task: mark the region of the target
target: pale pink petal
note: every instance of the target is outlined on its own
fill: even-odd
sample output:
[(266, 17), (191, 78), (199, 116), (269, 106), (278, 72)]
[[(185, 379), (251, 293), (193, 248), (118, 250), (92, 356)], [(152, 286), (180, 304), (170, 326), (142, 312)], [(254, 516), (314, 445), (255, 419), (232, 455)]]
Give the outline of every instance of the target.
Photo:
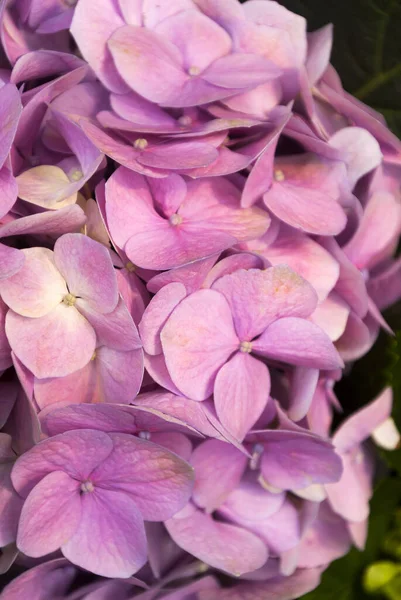
[(232, 491), (239, 483), (247, 464), (247, 457), (237, 449), (231, 445), (217, 440), (207, 440), (198, 446), (194, 451), (190, 461), (195, 470), (195, 485), (193, 493), (193, 500), (200, 507), (211, 513), (221, 505)]
[(81, 517), (81, 502), (79, 490), (80, 483), (61, 471), (54, 471), (43, 478), (30, 493), (24, 503), (18, 527), (17, 544), (20, 551), (31, 557), (41, 557), (55, 551), (73, 535), (77, 528)]
[(81, 207), (76, 204), (59, 209), (56, 211), (48, 211), (30, 215), (16, 219), (0, 225), (0, 237), (7, 237), (16, 235), (31, 234), (45, 234), (52, 237), (58, 237), (64, 233), (75, 232), (79, 231), (85, 224), (86, 220), (85, 214)]
[(224, 88), (238, 90), (255, 87), (279, 76), (281, 71), (273, 62), (258, 54), (234, 53), (221, 58), (217, 60), (202, 73), (202, 78), (206, 81), (214, 85)]
[(36, 319), (21, 316), (9, 310), (6, 319), (6, 333), (13, 351), (25, 366), (29, 368), (35, 376), (40, 378), (59, 377), (70, 374), (86, 365), (92, 357), (96, 344), (96, 336), (92, 327), (74, 307), (61, 303), (49, 313), (42, 317)]
[(80, 522), (73, 536), (62, 545), (61, 549), (65, 557), (73, 563), (96, 574), (107, 577), (127, 578), (139, 570), (146, 561), (146, 538), (143, 520), (136, 505), (129, 495), (121, 491), (100, 489), (96, 485), (94, 492), (81, 495), (82, 514)]
[(64, 279), (55, 265), (53, 252), (46, 248), (28, 248), (22, 251), (25, 257), (24, 265), (16, 274), (1, 282), (0, 291), (4, 301), (14, 312), (27, 317), (42, 317), (50, 312), (59, 305), (68, 290)]
[(24, 253), (16, 248), (9, 247), (5, 245), (0, 243), (0, 282), (5, 279), (13, 275), (21, 269), (24, 263), (25, 259)]
[(41, 207), (48, 209), (58, 209), (75, 203), (77, 199), (76, 192), (70, 193), (70, 181), (66, 174), (60, 167), (51, 165), (41, 165), (29, 169), (20, 174), (16, 179), (18, 186), (18, 196), (22, 199)]
[(265, 544), (253, 533), (234, 525), (214, 521), (211, 516), (205, 514), (201, 511), (189, 507), (174, 518), (167, 521), (166, 526), (173, 540), (182, 548), (207, 564), (236, 576), (258, 569), (266, 562), (268, 555)]
[(350, 311), (349, 305), (344, 301), (340, 295), (334, 291), (329, 294), (327, 298), (320, 303), (310, 317), (312, 322), (319, 326), (324, 331), (325, 331), (332, 341), (336, 341), (341, 337), (345, 330)]
[(307, 415), (315, 393), (319, 376), (319, 370), (305, 367), (296, 367), (291, 381), (290, 404), (288, 411), (288, 415), (294, 422), (299, 421)]
[(136, 92), (147, 99), (158, 104), (162, 103), (178, 93), (180, 88), (189, 77), (183, 70), (181, 56), (177, 48), (170, 42), (149, 29), (132, 26), (123, 26), (116, 30), (108, 41), (108, 47), (112, 55), (118, 71), (128, 85)]
[(43, 409), (54, 404), (63, 403), (72, 404), (84, 402), (93, 402), (96, 386), (96, 367), (94, 361), (91, 360), (86, 366), (81, 369), (61, 378), (58, 377), (45, 379), (39, 379), (35, 378), (34, 385), (34, 391), (35, 399), (38, 404), (40, 409)]
[(343, 362), (327, 334), (315, 324), (303, 319), (292, 317), (280, 319), (271, 324), (264, 332), (252, 345), (253, 351), (274, 359), (300, 366), (330, 370), (343, 367)]
[(162, 348), (160, 340), (160, 333), (172, 311), (186, 295), (186, 290), (183, 284), (174, 282), (165, 286), (152, 298), (145, 311), (139, 326), (139, 330), (144, 347), (144, 349), (148, 354), (155, 355), (162, 353)]
[(236, 331), (241, 341), (249, 341), (264, 330), (271, 322), (282, 317), (292, 316), (303, 317), (309, 316), (316, 306), (317, 302), (316, 293), (309, 283), (285, 265), (280, 265), (263, 270), (250, 269), (246, 271), (242, 269), (236, 272), (218, 279), (213, 285), (213, 289), (222, 293), (230, 304), (233, 314)]
[(362, 176), (379, 166), (382, 160), (382, 153), (378, 142), (367, 130), (359, 127), (345, 127), (333, 135), (329, 141), (329, 145), (341, 151), (348, 168), (348, 177), (350, 182), (352, 188)]
[(70, 293), (85, 300), (94, 309), (102, 313), (109, 313), (116, 307), (118, 300), (118, 292), (116, 276), (108, 250), (101, 244), (81, 234), (66, 234), (56, 241), (54, 252), (55, 263), (67, 282)]
[(270, 376), (268, 368), (260, 361), (253, 357), (247, 352), (237, 352), (219, 371), (216, 378), (214, 388), (214, 400), (217, 416), (224, 427), (235, 437), (239, 440), (243, 440), (245, 436), (261, 415), (266, 406), (270, 391)]
[(235, 333), (229, 306), (224, 297), (217, 292), (210, 290), (200, 290), (182, 301), (173, 312), (161, 332), (161, 340), (168, 370), (175, 384), (186, 395), (196, 400), (204, 400), (212, 393), (214, 380), (220, 367), (239, 346), (239, 341)]
[(15, 85), (11, 83), (2, 86), (0, 93), (0, 109), (2, 124), (0, 136), (0, 167), (2, 167), (10, 150), (17, 128), (22, 108), (20, 93)]

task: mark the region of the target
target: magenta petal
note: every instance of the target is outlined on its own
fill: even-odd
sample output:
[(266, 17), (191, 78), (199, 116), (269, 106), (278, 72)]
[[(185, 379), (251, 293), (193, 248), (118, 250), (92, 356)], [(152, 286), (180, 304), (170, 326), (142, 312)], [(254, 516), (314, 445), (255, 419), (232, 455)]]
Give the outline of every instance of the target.
[(95, 467), (105, 459), (112, 450), (112, 442), (107, 434), (97, 431), (86, 430), (80, 431), (76, 430), (61, 434), (45, 440), (36, 445), (17, 460), (12, 471), (12, 481), (15, 488), (21, 496), (26, 497), (42, 478), (53, 471), (64, 471), (72, 478), (82, 481), (86, 480)]
[(285, 316), (307, 317), (313, 312), (317, 303), (317, 297), (316, 293), (309, 283), (285, 265), (279, 266), (263, 270), (253, 269), (236, 271), (219, 279), (213, 284), (213, 288), (225, 296), (232, 309), (236, 331), (241, 341), (249, 341), (261, 333), (274, 320)]
[(15, 542), (18, 523), (22, 506), (22, 500), (13, 487), (10, 477), (10, 473), (13, 466), (14, 454), (11, 450), (6, 457), (4, 454), (4, 442), (7, 443), (7, 437), (11, 443), (11, 438), (5, 434), (1, 434), (0, 444), (3, 446), (0, 451), (3, 455), (0, 467), (0, 543), (2, 547), (2, 552), (4, 551), (4, 547)]
[(152, 521), (161, 521), (171, 517), (185, 505), (189, 498), (192, 490), (194, 474), (192, 468), (184, 461), (177, 456), (151, 442), (133, 437), (127, 434), (109, 433), (115, 447), (109, 457), (92, 472), (91, 479), (95, 485), (103, 488), (124, 491), (134, 500), (144, 519)]
[(63, 471), (55, 471), (45, 476), (32, 490), (25, 501), (19, 523), (17, 539), (17, 545), (19, 550), (32, 557), (40, 557), (55, 551), (73, 535), (77, 528), (81, 517), (81, 503), (79, 491), (79, 482), (73, 479)]
[(108, 250), (101, 244), (81, 234), (66, 234), (57, 240), (54, 249), (54, 255), (55, 263), (67, 282), (70, 293), (81, 298), (86, 301), (96, 310), (102, 313), (109, 313), (116, 307), (118, 300), (118, 292), (116, 276)]
[(269, 399), (270, 387), (270, 376), (268, 368), (260, 361), (253, 357), (249, 353), (237, 352), (219, 371), (216, 378), (214, 388), (214, 400), (217, 416), (224, 427), (238, 440), (242, 440), (261, 415)]
[(331, 370), (343, 367), (343, 362), (327, 334), (315, 324), (307, 320), (294, 317), (280, 319), (271, 324), (264, 332), (251, 346), (254, 351), (270, 358), (299, 366)]
[(39, 379), (35, 378), (34, 385), (34, 397), (40, 409), (44, 409), (58, 403), (65, 403), (68, 405), (73, 403), (90, 402), (95, 401), (97, 386), (97, 376), (95, 362), (91, 360), (86, 366), (81, 369), (61, 378), (57, 377), (44, 379)]
[(23, 317), (10, 310), (6, 318), (6, 333), (13, 351), (25, 366), (29, 368), (35, 376), (40, 378), (59, 377), (69, 374), (85, 366), (92, 357), (96, 344), (96, 336), (94, 330), (85, 318), (73, 307), (61, 303), (45, 316), (38, 318)]
[(220, 367), (238, 347), (239, 341), (235, 333), (230, 310), (228, 303), (222, 295), (212, 290), (199, 290), (182, 301), (173, 312), (161, 332), (161, 340), (168, 370), (174, 382), (183, 394), (196, 400), (204, 400), (212, 393), (214, 380)]
[(268, 483), (279, 489), (294, 490), (307, 487), (315, 483), (322, 484), (340, 480), (342, 470), (342, 462), (340, 457), (336, 454), (332, 445), (323, 439), (309, 434), (277, 430), (265, 433), (263, 443), (265, 449), (262, 458), (261, 469), (263, 477)]
[(198, 446), (194, 451), (191, 458), (191, 463), (195, 470), (195, 485), (193, 493), (194, 502), (201, 508), (205, 508), (207, 512), (212, 512), (222, 504), (230, 493), (239, 483), (247, 464), (247, 457), (232, 445), (216, 440), (207, 440)]
[(81, 495), (82, 512), (81, 519), (74, 535), (62, 545), (61, 549), (65, 557), (73, 563), (96, 574), (109, 577), (127, 578), (140, 569), (146, 561), (147, 555), (146, 538), (143, 520), (136, 505), (129, 495), (121, 491), (102, 489), (95, 487), (94, 492)]
[(29, 248), (22, 251), (25, 257), (24, 265), (16, 274), (1, 282), (0, 289), (4, 302), (13, 310), (20, 315), (27, 317), (43, 317), (57, 307), (68, 292), (65, 281), (55, 265), (53, 252), (45, 248)]
[(205, 514), (201, 511), (190, 506), (174, 518), (167, 521), (165, 525), (174, 541), (182, 548), (207, 564), (236, 576), (258, 569), (266, 562), (268, 555), (266, 546), (257, 536), (250, 532), (234, 525), (214, 521), (211, 516)]
[(360, 178), (378, 166), (382, 160), (382, 153), (378, 142), (367, 130), (359, 127), (345, 127), (333, 135), (329, 141), (329, 145), (341, 151), (348, 168), (348, 175), (350, 182), (352, 188)]
[(53, 237), (58, 237), (64, 233), (75, 232), (81, 229), (87, 220), (84, 212), (78, 204), (74, 204), (54, 211), (48, 211), (41, 213), (34, 214), (19, 218), (4, 224), (0, 225), (0, 237), (7, 237), (16, 235), (31, 234), (45, 234)]
[(139, 163), (152, 168), (174, 170), (182, 170), (196, 168), (206, 167), (215, 161), (218, 157), (218, 151), (210, 144), (194, 141), (181, 141), (179, 142), (165, 143), (160, 145), (156, 145), (141, 153), (137, 160)]
[(264, 489), (256, 479), (249, 478), (245, 480), (232, 491), (226, 500), (223, 508), (224, 514), (233, 520), (242, 519), (259, 522), (266, 520), (280, 510), (285, 500), (286, 496), (285, 492), (273, 494)]

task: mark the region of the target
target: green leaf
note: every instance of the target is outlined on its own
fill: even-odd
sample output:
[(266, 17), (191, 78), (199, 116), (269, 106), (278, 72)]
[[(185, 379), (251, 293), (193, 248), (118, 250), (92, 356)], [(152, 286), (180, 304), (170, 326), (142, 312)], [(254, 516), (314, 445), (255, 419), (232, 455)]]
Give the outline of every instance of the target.
[(289, 9), (308, 18), (308, 30), (314, 30), (330, 22), (334, 23), (334, 44), (332, 60), (342, 79), (345, 88), (384, 115), (390, 127), (397, 134), (401, 136), (401, 6), (400, 0), (281, 0), (282, 4)]

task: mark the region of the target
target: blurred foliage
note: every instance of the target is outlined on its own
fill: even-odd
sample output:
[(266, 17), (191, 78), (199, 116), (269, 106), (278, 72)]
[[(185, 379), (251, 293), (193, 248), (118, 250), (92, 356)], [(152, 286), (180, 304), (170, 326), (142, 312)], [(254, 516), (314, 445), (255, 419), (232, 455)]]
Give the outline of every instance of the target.
[(332, 55), (332, 62), (338, 71), (346, 89), (383, 114), (391, 127), (401, 138), (401, 0), (281, 0), (281, 3), (289, 9), (307, 18), (309, 30), (313, 30), (331, 22), (334, 26), (334, 43)]

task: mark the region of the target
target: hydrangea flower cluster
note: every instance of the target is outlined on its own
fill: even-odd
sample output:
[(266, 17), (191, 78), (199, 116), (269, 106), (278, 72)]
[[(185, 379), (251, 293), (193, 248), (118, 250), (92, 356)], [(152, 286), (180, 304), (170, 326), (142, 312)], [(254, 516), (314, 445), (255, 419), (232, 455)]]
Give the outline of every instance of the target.
[(2, 574), (15, 563), (22, 573), (3, 590), (1, 600), (86, 600), (119, 599), (219, 600), (296, 599), (317, 586), (323, 569), (354, 546), (364, 548), (376, 460), (368, 439), (392, 449), (400, 440), (391, 417), (391, 389), (334, 427), (334, 416), (342, 409), (333, 389), (347, 368), (371, 348), (381, 327), (392, 333), (380, 312), (401, 297), (401, 259), (395, 257), (401, 231), (401, 142), (388, 130), (382, 117), (346, 93), (330, 61), (332, 27), (307, 34), (305, 20), (272, 0), (134, 0), (12, 0), (1, 8), (1, 40), (9, 64), (0, 70), (0, 538)]

